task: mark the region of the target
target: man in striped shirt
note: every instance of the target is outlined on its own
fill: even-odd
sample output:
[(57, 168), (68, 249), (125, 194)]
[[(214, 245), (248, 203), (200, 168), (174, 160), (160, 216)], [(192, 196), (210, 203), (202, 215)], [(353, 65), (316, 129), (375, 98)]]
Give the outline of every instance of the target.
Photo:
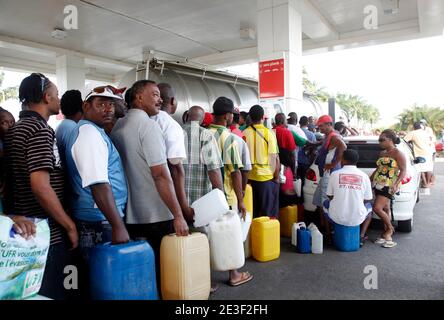
[[(47, 123), (49, 116), (59, 114), (60, 101), (57, 88), (48, 78), (41, 74), (33, 73), (22, 81), (19, 90), (19, 99), (28, 110), (20, 112), (20, 120), (8, 131), (5, 141), (9, 175), (11, 202), (14, 208), (9, 213), (17, 216), (48, 219), (51, 232), (50, 246), (41, 289), (39, 294), (54, 299), (63, 299), (67, 297), (63, 282), (65, 276), (63, 272), (65, 266), (71, 264), (70, 248), (76, 248), (78, 244), (78, 234), (74, 223), (64, 210), (63, 205), (64, 175), (57, 149), (54, 130)], [(32, 233), (36, 230), (30, 230), (25, 226), (26, 230), (21, 230), (24, 235)]]

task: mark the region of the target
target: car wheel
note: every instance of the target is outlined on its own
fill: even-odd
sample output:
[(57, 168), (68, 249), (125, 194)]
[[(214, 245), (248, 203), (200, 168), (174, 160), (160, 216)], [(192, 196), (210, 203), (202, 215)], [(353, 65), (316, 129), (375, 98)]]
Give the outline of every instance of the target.
[(402, 221), (398, 221), (398, 228), (397, 228), (399, 232), (404, 232), (408, 233), (412, 231), (413, 221), (413, 219), (409, 219), (409, 220)]

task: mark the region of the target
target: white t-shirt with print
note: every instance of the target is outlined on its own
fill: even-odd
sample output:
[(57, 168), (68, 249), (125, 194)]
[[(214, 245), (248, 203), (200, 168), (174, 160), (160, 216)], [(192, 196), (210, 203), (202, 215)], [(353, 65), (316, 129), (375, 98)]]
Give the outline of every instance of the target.
[(367, 174), (360, 170), (355, 166), (346, 165), (341, 169), (332, 173), (330, 177), (327, 192), (327, 196), (333, 196), (328, 211), (330, 218), (337, 223), (346, 226), (355, 226), (359, 225), (364, 221), (368, 214), (368, 210), (364, 204), (364, 200), (371, 200), (373, 196), (372, 193), (372, 189), (370, 180)]

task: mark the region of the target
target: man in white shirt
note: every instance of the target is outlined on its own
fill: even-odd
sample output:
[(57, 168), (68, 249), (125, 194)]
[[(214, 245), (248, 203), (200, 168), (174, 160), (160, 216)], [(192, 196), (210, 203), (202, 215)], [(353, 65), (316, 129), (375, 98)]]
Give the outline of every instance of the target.
[(292, 131), (294, 132), (301, 137), (307, 140), (307, 137), (304, 131), (297, 125), (298, 123), (298, 117), (296, 113), (294, 112), (290, 112), (288, 115), (289, 118), (287, 120), (287, 128)]
[(433, 154), (430, 147), (430, 138), (428, 133), (424, 130), (419, 122), (414, 122), (414, 130), (408, 133), (404, 138), (405, 142), (410, 142), (413, 144), (414, 156), (417, 157), (423, 157), (426, 161), (417, 165), (417, 167), (421, 173), (421, 177), (423, 182), (423, 188), (430, 188), (432, 179), (433, 167)]
[[(194, 215), (193, 211), (187, 199), (185, 189), (185, 172), (183, 166), (183, 162), (186, 158), (187, 153), (185, 147), (183, 130), (179, 123), (174, 120), (168, 112), (160, 110), (158, 114), (149, 117), (156, 122), (157, 122), (162, 132), (165, 141), (166, 153), (168, 164), (174, 184), (174, 188), (183, 214), (186, 219), (191, 219)], [(162, 108), (171, 112), (175, 112), (177, 105), (177, 101), (173, 95), (176, 94), (170, 85), (164, 83), (159, 87), (160, 95), (169, 100), (167, 102), (168, 108), (165, 107), (163, 100), (162, 101)]]
[(361, 231), (361, 244), (365, 236), (365, 233), (371, 220), (371, 211), (372, 189), (370, 180), (367, 174), (357, 168), (356, 165), (359, 159), (359, 154), (354, 150), (348, 149), (344, 151), (341, 163), (343, 167), (331, 174), (326, 194), (330, 200), (328, 211), (328, 217), (335, 223), (347, 226), (355, 226), (363, 224)]
[[(423, 119), (419, 121), (424, 130), (427, 134), (429, 138), (430, 148), (432, 155), (432, 164), (433, 164), (435, 160), (436, 150), (436, 146), (435, 148), (436, 140), (437, 142), (436, 136), (432, 128), (428, 126), (427, 120)], [(435, 179), (433, 172), (432, 172), (429, 177), (430, 185), (434, 185)]]

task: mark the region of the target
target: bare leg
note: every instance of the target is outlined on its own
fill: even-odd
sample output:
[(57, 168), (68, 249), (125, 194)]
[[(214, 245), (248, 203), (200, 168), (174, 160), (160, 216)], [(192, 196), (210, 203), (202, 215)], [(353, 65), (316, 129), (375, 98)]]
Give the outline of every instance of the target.
[(421, 187), (423, 188), (427, 188), (427, 179), (425, 173), (426, 172), (421, 172)]
[(429, 189), (432, 184), (432, 176), (433, 176), (432, 172), (426, 172), (425, 174), (426, 176), (427, 186)]
[(362, 238), (366, 235), (367, 231), (372, 219), (371, 215), (361, 224), (361, 228), (360, 237)]
[(387, 240), (391, 240), (391, 237), (394, 231), (394, 229), (391, 223), (391, 219), (389, 218), (389, 214), (386, 213), (388, 207), (388, 212), (390, 212), (389, 206), (390, 202), (390, 199), (380, 195), (376, 195), (376, 198), (373, 206), (373, 210), (383, 222), (384, 224), (384, 232), (381, 237)]

